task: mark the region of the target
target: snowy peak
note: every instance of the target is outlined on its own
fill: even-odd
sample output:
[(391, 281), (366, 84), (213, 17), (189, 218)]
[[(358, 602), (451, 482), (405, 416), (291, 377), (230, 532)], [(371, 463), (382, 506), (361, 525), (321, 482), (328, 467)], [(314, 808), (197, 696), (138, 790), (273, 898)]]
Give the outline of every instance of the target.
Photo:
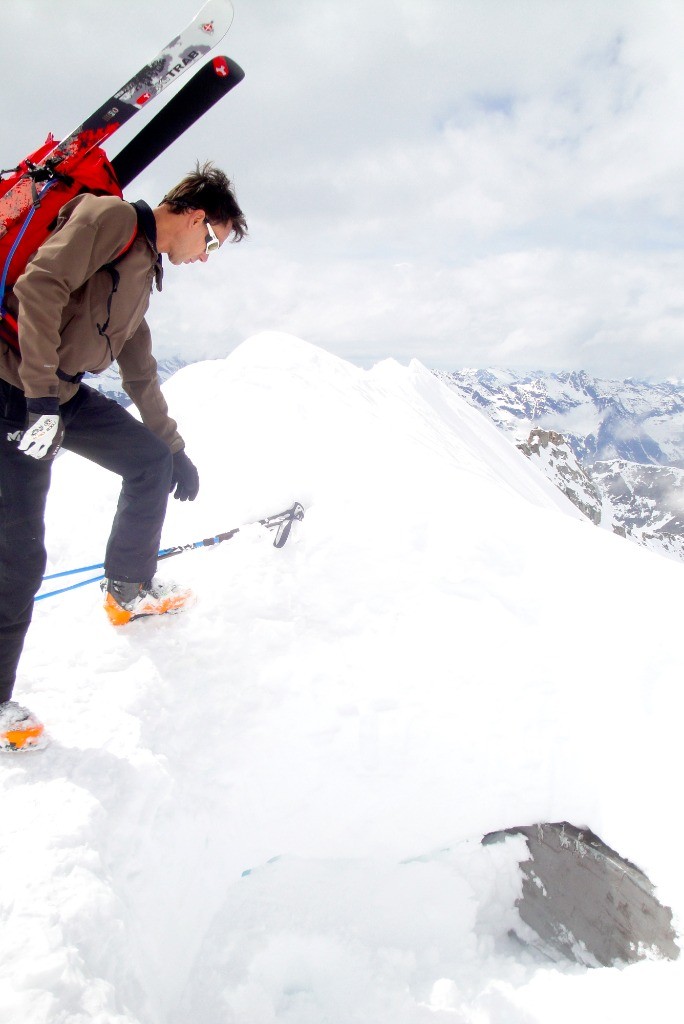
[[(390, 358), (365, 371), (299, 338), (276, 332), (264, 332), (247, 340), (225, 359), (188, 366), (169, 380), (164, 389), (171, 409), (184, 408), (180, 428), (190, 452), (207, 448), (206, 425), (207, 409), (222, 409), (222, 436), (241, 438), (249, 421), (251, 454), (256, 450), (264, 482), (278, 482), (279, 503), (310, 498), (312, 473), (326, 495), (332, 496), (356, 518), (364, 516), (364, 502), (379, 499), (387, 510), (387, 531), (393, 530), (397, 510), (435, 510), (438, 498), (456, 513), (468, 510), (462, 498), (468, 492), (469, 502), (495, 507), (501, 490), (512, 500), (573, 513), (552, 488), (527, 466), (503, 436), (455, 392), (443, 386), (418, 360), (405, 367)], [(249, 420), (234, 411), (244, 409), (244, 394), (252, 395)], [(354, 469), (354, 494), (349, 493), (348, 473)], [(239, 458), (240, 444), (230, 445), (230, 457)], [(454, 502), (452, 491), (458, 485), (459, 500)], [(217, 447), (213, 458), (226, 460)], [(209, 471), (207, 488), (216, 486)]]

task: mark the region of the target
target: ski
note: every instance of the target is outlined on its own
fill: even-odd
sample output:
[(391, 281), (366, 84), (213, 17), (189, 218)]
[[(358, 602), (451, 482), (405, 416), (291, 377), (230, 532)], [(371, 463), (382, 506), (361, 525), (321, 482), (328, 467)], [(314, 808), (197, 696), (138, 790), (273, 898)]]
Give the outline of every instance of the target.
[[(305, 510), (299, 502), (295, 502), (291, 507), (279, 513), (266, 517), (248, 525), (253, 526), (258, 525), (277, 532), (272, 546), (282, 548), (288, 540), (293, 523), (304, 519)], [(214, 536), (183, 545), (162, 549), (158, 553), (158, 560), (166, 559), (192, 550), (216, 545), (230, 539), (248, 527), (244, 525)], [(74, 584), (37, 595), (34, 600), (38, 601), (76, 589), (91, 583), (101, 581), (104, 577), (102, 573)], [(43, 576), (43, 583), (50, 581), (104, 568), (103, 562)]]
[(125, 188), (182, 134), (220, 99), (242, 81), (245, 73), (236, 62), (225, 56), (217, 56), (202, 67), (171, 99), (161, 110), (111, 161), (121, 188)]
[(37, 165), (26, 166), (20, 179), (0, 199), (0, 238), (39, 201), (40, 189), (57, 175), (68, 175), (85, 155), (103, 142), (189, 68), (196, 64), (223, 38), (232, 23), (233, 11), (231, 0), (207, 0), (190, 24), (114, 94), (63, 140), (43, 155)]

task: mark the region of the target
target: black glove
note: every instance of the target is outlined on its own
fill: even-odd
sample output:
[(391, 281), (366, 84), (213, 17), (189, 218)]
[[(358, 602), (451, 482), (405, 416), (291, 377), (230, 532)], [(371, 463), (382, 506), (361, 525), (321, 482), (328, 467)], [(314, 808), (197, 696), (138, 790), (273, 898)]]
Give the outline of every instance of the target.
[(189, 500), (194, 502), (199, 490), (199, 473), (183, 449), (173, 454), (173, 471), (170, 492), (175, 490), (174, 498), (184, 501)]
[(55, 398), (27, 398), (26, 403), (27, 409), (26, 426), (18, 445), (18, 449), (32, 458), (50, 460), (54, 458), (60, 448), (64, 435), (64, 427), (59, 410), (59, 400)]

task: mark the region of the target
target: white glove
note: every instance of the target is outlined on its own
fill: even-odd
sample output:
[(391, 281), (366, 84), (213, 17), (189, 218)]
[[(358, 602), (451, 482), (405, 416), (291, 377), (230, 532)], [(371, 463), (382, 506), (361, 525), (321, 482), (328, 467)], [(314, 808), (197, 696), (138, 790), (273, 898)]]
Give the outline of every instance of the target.
[(64, 433), (64, 427), (59, 414), (40, 414), (29, 412), (27, 426), (18, 445), (18, 449), (34, 459), (52, 459), (60, 448)]

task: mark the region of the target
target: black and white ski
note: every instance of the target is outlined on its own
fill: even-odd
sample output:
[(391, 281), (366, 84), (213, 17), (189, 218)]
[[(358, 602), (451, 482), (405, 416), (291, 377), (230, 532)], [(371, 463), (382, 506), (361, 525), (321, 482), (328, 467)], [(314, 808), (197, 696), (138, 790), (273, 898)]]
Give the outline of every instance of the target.
[(182, 134), (221, 98), (242, 81), (245, 73), (236, 62), (225, 56), (216, 56), (196, 72), (155, 116), (111, 161), (121, 187), (125, 188)]
[(40, 186), (54, 177), (54, 173), (68, 174), (88, 152), (104, 141), (189, 68), (198, 63), (225, 35), (232, 23), (233, 11), (231, 0), (208, 0), (189, 25), (80, 125), (43, 157), (38, 167), (25, 174), (0, 199), (0, 238), (26, 214), (40, 193)]

